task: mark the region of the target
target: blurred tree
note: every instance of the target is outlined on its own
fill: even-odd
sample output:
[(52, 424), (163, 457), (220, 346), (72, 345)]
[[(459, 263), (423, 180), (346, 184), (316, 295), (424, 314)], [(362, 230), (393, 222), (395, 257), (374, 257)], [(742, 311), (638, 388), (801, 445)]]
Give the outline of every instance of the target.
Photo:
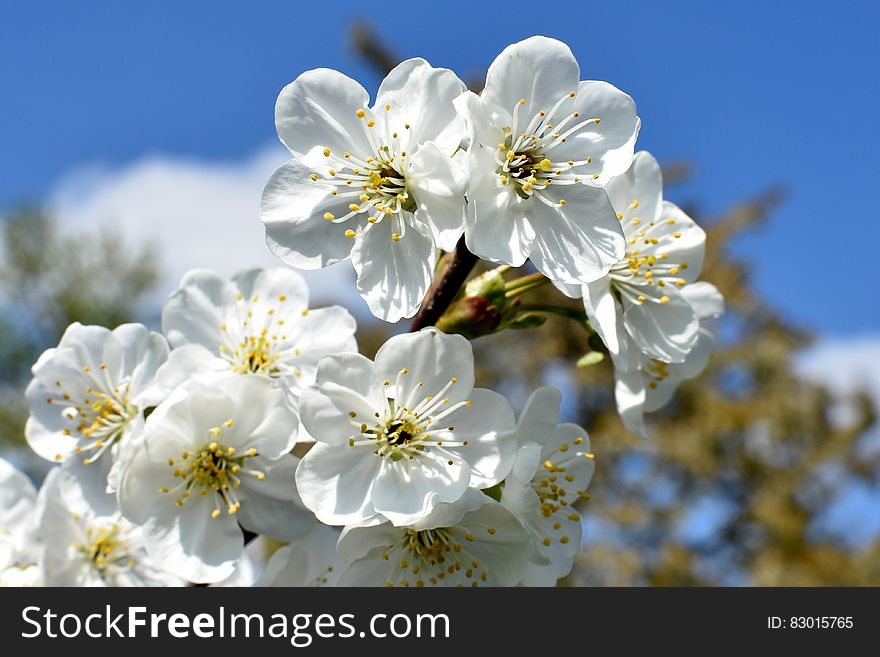
[[(867, 396), (851, 399), (846, 421), (834, 421), (837, 402), (825, 388), (799, 379), (793, 370), (796, 353), (810, 342), (806, 332), (793, 327), (761, 300), (750, 286), (748, 267), (731, 254), (731, 246), (742, 231), (757, 229), (783, 197), (781, 190), (771, 190), (714, 219), (706, 219), (695, 207), (685, 209), (708, 230), (707, 250), (702, 278), (716, 284), (727, 300), (727, 313), (718, 325), (719, 348), (704, 375), (681, 386), (672, 403), (654, 415), (654, 439), (643, 442), (628, 433), (618, 418), (613, 397), (613, 373), (609, 360), (579, 369), (574, 363), (596, 344), (578, 321), (550, 316), (545, 327), (535, 331), (504, 331), (475, 340), (479, 385), (496, 388), (523, 403), (529, 391), (549, 381), (565, 389), (565, 419), (579, 422), (589, 430), (598, 466), (590, 490), (593, 499), (585, 505), (586, 543), (567, 582), (572, 585), (880, 585), (880, 540), (865, 549), (822, 531), (821, 516), (832, 500), (852, 481), (876, 482), (880, 473), (880, 451), (866, 448), (866, 433), (877, 418)], [(354, 48), (383, 74), (398, 61), (366, 24), (357, 24)], [(577, 315), (581, 305), (546, 287), (522, 300), (565, 306)], [(362, 327), (361, 342), (369, 356), (387, 337), (387, 326)], [(665, 166), (664, 175), (668, 185), (687, 178), (691, 169), (684, 162)]]
[(36, 208), (22, 208), (3, 218), (0, 247), (0, 355), (5, 365), (0, 375), (0, 441), (23, 442), (23, 428), (27, 415), (22, 392), (30, 377), (30, 367), (43, 350), (55, 345), (69, 323), (98, 324), (112, 328), (137, 318), (144, 296), (154, 288), (157, 278), (154, 253), (149, 246), (131, 247), (124, 242), (120, 232), (105, 232), (64, 234), (50, 215)]

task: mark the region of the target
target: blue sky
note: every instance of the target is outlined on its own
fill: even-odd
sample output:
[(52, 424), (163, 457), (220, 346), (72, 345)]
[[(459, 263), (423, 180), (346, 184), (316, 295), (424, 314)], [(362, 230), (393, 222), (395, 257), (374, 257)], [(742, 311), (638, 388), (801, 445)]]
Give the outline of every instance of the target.
[(880, 221), (872, 195), (880, 170), (880, 140), (873, 122), (880, 94), (876, 71), (876, 27), (880, 11), (866, 3), (798, 3), (756, 3), (638, 2), (541, 4), (460, 2), (388, 4), (310, 3), (307, 15), (293, 2), (96, 3), (3, 2), (0, 14), (0, 207), (44, 199), (64, 175), (86, 165), (121, 167), (153, 153), (228, 162), (244, 159), (274, 141), (273, 106), (278, 90), (304, 70), (320, 66), (338, 68), (374, 90), (379, 78), (355, 57), (346, 40), (352, 20), (358, 16), (372, 21), (382, 39), (402, 57), (420, 55), (465, 77), (486, 67), (506, 44), (539, 32), (568, 41), (581, 63), (583, 77), (609, 80), (635, 97), (644, 123), (639, 145), (663, 159), (689, 158), (698, 170), (692, 183), (669, 191), (673, 200), (695, 199), (711, 213), (777, 182), (786, 185), (791, 197), (769, 226), (740, 244), (762, 293), (790, 317), (817, 331), (842, 337), (877, 332), (880, 318), (874, 280), (876, 261), (859, 253), (880, 238)]

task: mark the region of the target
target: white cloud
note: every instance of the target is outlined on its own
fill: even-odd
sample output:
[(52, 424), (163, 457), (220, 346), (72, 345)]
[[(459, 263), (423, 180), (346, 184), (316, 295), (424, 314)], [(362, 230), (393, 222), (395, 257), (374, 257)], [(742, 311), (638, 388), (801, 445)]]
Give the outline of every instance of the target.
[[(851, 425), (861, 417), (861, 411), (854, 402), (853, 394), (863, 392), (867, 393), (876, 407), (880, 408), (880, 344), (880, 334), (868, 334), (852, 338), (828, 337), (820, 338), (809, 348), (800, 354), (795, 363), (795, 369), (801, 376), (824, 386), (832, 392), (837, 402), (830, 407), (830, 420), (834, 425), (842, 427)], [(862, 446), (871, 450), (880, 450), (880, 427), (875, 427), (862, 442)]]
[(861, 391), (866, 391), (879, 406), (880, 404), (880, 334), (868, 334), (848, 339), (827, 337), (819, 339), (808, 349), (801, 354), (796, 363), (796, 370), (806, 378), (826, 386), (841, 397)]
[[(98, 230), (108, 227), (116, 228), (131, 244), (150, 243), (157, 247), (161, 275), (159, 303), (174, 289), (185, 272), (193, 268), (208, 268), (228, 276), (243, 268), (281, 266), (281, 262), (268, 252), (259, 215), (259, 204), (262, 187), (275, 168), (285, 161), (287, 153), (281, 146), (265, 147), (242, 161), (220, 162), (165, 155), (147, 156), (122, 167), (111, 169), (101, 166), (81, 167), (62, 178), (50, 195), (48, 204), (66, 230)], [(368, 310), (357, 294), (351, 263), (344, 262), (330, 268), (314, 272), (304, 272), (316, 301), (343, 304), (361, 317)]]

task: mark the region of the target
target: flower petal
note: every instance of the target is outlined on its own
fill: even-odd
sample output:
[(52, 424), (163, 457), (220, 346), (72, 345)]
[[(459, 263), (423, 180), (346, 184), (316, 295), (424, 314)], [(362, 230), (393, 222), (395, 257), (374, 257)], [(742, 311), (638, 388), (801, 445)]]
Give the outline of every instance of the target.
[(318, 442), (302, 459), (296, 473), (296, 484), (303, 502), (323, 523), (331, 525), (364, 524), (373, 521), (377, 516), (371, 500), (374, 483), (382, 460), (367, 450), (345, 446), (332, 446)]
[(415, 217), (430, 227), (437, 247), (448, 252), (453, 251), (458, 240), (464, 232), (466, 208), (465, 199), (467, 179), (460, 162), (463, 158), (454, 158), (440, 150), (436, 142), (431, 142), (422, 145), (410, 160), (411, 166), (408, 183), (419, 205)]
[(339, 72), (331, 69), (320, 68), (305, 72), (282, 90), (276, 102), (275, 113), (276, 128), (280, 139), (294, 155), (309, 167), (319, 167), (327, 160), (322, 151), (326, 147), (340, 154), (348, 150), (362, 155), (371, 152), (361, 121), (355, 114), (358, 109), (366, 108), (369, 102), (369, 95), (360, 84)]
[[(390, 381), (392, 386), (400, 382), (399, 388), (393, 390), (395, 399), (402, 402), (407, 400), (416, 388), (415, 397), (419, 403), (427, 396), (437, 394), (454, 380), (445, 394), (451, 405), (467, 399), (473, 389), (474, 382), (473, 351), (469, 341), (459, 335), (448, 335), (431, 326), (415, 333), (400, 334), (389, 339), (377, 352), (375, 362), (376, 377)], [(405, 368), (408, 373), (400, 375)]]
[(518, 110), (518, 126), (510, 126), (515, 134), (522, 132), (533, 116), (541, 111), (548, 112), (558, 100), (578, 88), (580, 72), (578, 64), (569, 47), (560, 41), (542, 36), (535, 36), (509, 46), (493, 61), (487, 73), (483, 97), (486, 101), (500, 106), (510, 112), (520, 99), (527, 101)]
[[(661, 214), (663, 185), (662, 172), (660, 166), (652, 155), (645, 150), (636, 154), (629, 169), (625, 173), (614, 178), (604, 187), (615, 210), (624, 215), (624, 220), (630, 220), (637, 215), (645, 223), (659, 219)], [(628, 216), (632, 212), (632, 217)]]
[(640, 351), (650, 357), (668, 363), (682, 363), (696, 342), (699, 329), (699, 322), (693, 309), (684, 298), (673, 290), (669, 290), (666, 303), (656, 302), (651, 299), (636, 303), (627, 298), (624, 301), (624, 311), (623, 315), (626, 331)]
[(468, 488), (470, 470), (466, 462), (450, 459), (451, 463), (438, 458), (434, 460), (423, 454), (414, 460), (404, 459), (396, 461), (384, 457), (372, 492), (372, 500), (375, 510), (397, 526), (411, 524), (429, 513), (440, 503), (450, 503), (459, 499)]
[[(352, 261), (358, 275), (357, 284), (359, 291), (375, 316), (389, 322), (395, 322), (404, 317), (411, 317), (418, 309), (431, 283), (435, 254), (434, 244), (429, 229), (406, 212), (400, 221), (392, 217), (385, 217), (376, 224), (372, 224), (358, 236), (351, 252)], [(401, 222), (407, 223), (403, 229), (397, 225)], [(394, 240), (393, 235), (401, 235), (399, 240)]]
[(267, 243), (272, 253), (288, 264), (304, 269), (315, 269), (325, 267), (349, 257), (353, 242), (345, 236), (345, 230), (357, 228), (355, 218), (342, 225), (324, 219), (325, 212), (341, 218), (349, 213), (347, 199), (332, 197), (333, 187), (319, 180), (314, 182), (310, 178), (311, 170), (294, 159), (276, 169), (264, 189), (261, 204), (261, 218), (265, 226)]
[(358, 353), (346, 353), (326, 357), (319, 363), (315, 384), (303, 392), (300, 403), (301, 420), (306, 431), (319, 442), (337, 446), (345, 445), (350, 437), (358, 433), (358, 429), (351, 423), (372, 419), (375, 411), (385, 407), (385, 393), (370, 360)]
[(526, 201), (529, 220), (534, 229), (535, 235), (530, 257), (537, 268), (549, 278), (566, 283), (589, 283), (603, 276), (623, 257), (625, 246), (622, 230), (604, 190), (581, 184), (565, 186), (562, 192), (556, 191), (552, 185), (547, 192), (541, 192), (556, 202), (560, 196), (567, 202), (561, 207), (550, 207), (533, 198)]
[(681, 294), (693, 308), (698, 318), (702, 320), (719, 316), (724, 313), (724, 309), (725, 305), (723, 297), (716, 287), (710, 283), (699, 281), (690, 284), (681, 289)]
[(465, 85), (451, 70), (433, 67), (424, 59), (414, 58), (403, 61), (390, 71), (380, 85), (376, 98), (375, 115), (379, 124), (384, 120), (382, 115), (387, 112), (389, 131), (399, 133), (402, 150), (414, 152), (425, 142), (439, 140), (440, 149), (451, 154), (460, 143), (464, 127), (460, 116), (453, 107), (453, 100), (467, 89)]
[(646, 439), (650, 437), (644, 422), (646, 391), (641, 371), (627, 372), (615, 371), (615, 396), (618, 413), (627, 429), (641, 438)]

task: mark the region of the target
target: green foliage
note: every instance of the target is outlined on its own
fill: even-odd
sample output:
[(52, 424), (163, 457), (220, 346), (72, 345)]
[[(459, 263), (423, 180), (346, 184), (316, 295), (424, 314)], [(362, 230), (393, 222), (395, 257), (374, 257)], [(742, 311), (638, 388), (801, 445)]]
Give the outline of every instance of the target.
[(0, 441), (23, 442), (23, 428), (27, 413), (23, 399), (23, 390), (30, 377), (29, 368), (43, 350), (56, 344), (69, 323), (99, 324), (110, 328), (137, 319), (144, 296), (155, 288), (158, 276), (153, 250), (148, 246), (126, 244), (120, 231), (80, 232), (65, 233), (48, 213), (35, 208), (22, 208), (3, 218), (0, 248), (0, 354), (5, 366), (0, 372)]

